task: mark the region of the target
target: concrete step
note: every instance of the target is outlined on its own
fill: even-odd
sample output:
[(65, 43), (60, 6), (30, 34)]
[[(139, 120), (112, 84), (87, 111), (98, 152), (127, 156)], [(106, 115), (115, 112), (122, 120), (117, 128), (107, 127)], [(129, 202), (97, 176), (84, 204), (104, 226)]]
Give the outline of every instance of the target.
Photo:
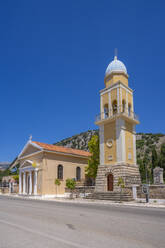
[(88, 199), (92, 199), (105, 200), (118, 201), (122, 200), (123, 201), (132, 201), (133, 199), (131, 195), (127, 193), (122, 193), (120, 196), (120, 192), (96, 192), (92, 194), (91, 194), (86, 197)]

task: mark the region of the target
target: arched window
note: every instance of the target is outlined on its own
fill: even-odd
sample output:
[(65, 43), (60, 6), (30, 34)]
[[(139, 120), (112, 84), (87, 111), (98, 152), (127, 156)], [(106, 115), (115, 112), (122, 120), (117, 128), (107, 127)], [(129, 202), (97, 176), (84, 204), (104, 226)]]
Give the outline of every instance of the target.
[(58, 179), (63, 179), (63, 166), (62, 165), (58, 165), (57, 172)]
[(112, 106), (113, 110), (113, 114), (114, 116), (117, 112), (117, 102), (118, 101), (114, 100)]
[(81, 179), (81, 169), (82, 168), (78, 167), (76, 169), (76, 177), (77, 181), (80, 181)]
[(104, 118), (108, 118), (108, 104), (105, 104), (104, 107)]
[(124, 113), (125, 112), (126, 104), (125, 100), (123, 100), (122, 103), (122, 112)]
[(131, 116), (131, 104), (129, 102), (128, 107), (128, 116)]

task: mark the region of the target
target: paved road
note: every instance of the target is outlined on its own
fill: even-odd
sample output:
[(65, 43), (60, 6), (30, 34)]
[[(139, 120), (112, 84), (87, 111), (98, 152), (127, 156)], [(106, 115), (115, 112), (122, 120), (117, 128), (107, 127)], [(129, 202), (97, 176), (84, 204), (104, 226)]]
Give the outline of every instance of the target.
[(114, 248), (152, 248), (165, 248), (165, 209), (160, 209), (129, 207), (121, 206), (77, 204), (28, 200), (17, 199), (3, 196), (0, 196), (0, 248), (72, 248), (108, 248), (106, 247)]

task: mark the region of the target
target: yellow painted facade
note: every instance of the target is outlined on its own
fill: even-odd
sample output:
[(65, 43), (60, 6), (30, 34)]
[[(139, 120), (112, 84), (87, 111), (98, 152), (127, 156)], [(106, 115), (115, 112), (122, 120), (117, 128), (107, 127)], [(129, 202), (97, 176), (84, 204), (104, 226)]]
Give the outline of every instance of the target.
[[(105, 159), (105, 164), (113, 164), (116, 160), (116, 126), (114, 122), (110, 123), (105, 124), (104, 129), (104, 143)], [(107, 146), (107, 142), (109, 141), (112, 140), (113, 142), (112, 146), (111, 147)]]
[(116, 73), (111, 75), (107, 77), (106, 76), (104, 81), (105, 83), (105, 87), (107, 88), (111, 86), (120, 81), (125, 85), (128, 86), (128, 77), (127, 75), (119, 74)]
[[(37, 184), (36, 195), (62, 195), (65, 193), (66, 185), (66, 179), (73, 179), (77, 180), (76, 170), (79, 166), (80, 170), (80, 179), (78, 179), (77, 184), (81, 186), (84, 184), (85, 176), (85, 168), (88, 164), (89, 155), (81, 155), (82, 151), (80, 151), (80, 155), (72, 154), (62, 152), (62, 153), (51, 151), (41, 150), (35, 147), (31, 142), (27, 147), (23, 153), (19, 156), (20, 170), (20, 176), (21, 180), (20, 181), (22, 185), (20, 189), (21, 194), (29, 194), (29, 184), (28, 179), (31, 171), (31, 194), (33, 195), (35, 191), (35, 180), (37, 180)], [(62, 180), (60, 177), (60, 185), (58, 186), (55, 185), (55, 181), (58, 177), (58, 165), (62, 165), (63, 169), (63, 173)], [(25, 173), (25, 179), (26, 187), (24, 191), (23, 186), (24, 181), (23, 177)], [(35, 171), (37, 172), (37, 179), (34, 179)], [(75, 151), (79, 152), (78, 150)], [(68, 148), (63, 148), (66, 149)]]
[(126, 155), (126, 163), (131, 164), (133, 164), (134, 163), (133, 158), (134, 157), (133, 150), (133, 128), (132, 124), (126, 121), (125, 122), (125, 139)]
[[(85, 168), (88, 164), (88, 160), (86, 159), (79, 158), (61, 155), (58, 155), (49, 153), (45, 153), (42, 170), (42, 195), (49, 195), (53, 194), (54, 196), (56, 193), (56, 189), (58, 192), (58, 194), (63, 194), (65, 193), (66, 181), (67, 178), (76, 178), (76, 168), (79, 167), (81, 168), (81, 182), (83, 183), (85, 179)], [(64, 179), (60, 180), (61, 184), (60, 186), (56, 186), (54, 183), (55, 179), (59, 176), (57, 176), (57, 171), (58, 165), (62, 165), (63, 167), (63, 178)]]

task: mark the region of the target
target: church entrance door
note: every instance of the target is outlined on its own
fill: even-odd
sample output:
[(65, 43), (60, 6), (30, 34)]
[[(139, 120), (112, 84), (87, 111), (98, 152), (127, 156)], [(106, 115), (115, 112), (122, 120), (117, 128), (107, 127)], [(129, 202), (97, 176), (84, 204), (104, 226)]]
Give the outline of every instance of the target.
[(107, 190), (109, 191), (113, 191), (113, 174), (110, 173), (107, 177)]

